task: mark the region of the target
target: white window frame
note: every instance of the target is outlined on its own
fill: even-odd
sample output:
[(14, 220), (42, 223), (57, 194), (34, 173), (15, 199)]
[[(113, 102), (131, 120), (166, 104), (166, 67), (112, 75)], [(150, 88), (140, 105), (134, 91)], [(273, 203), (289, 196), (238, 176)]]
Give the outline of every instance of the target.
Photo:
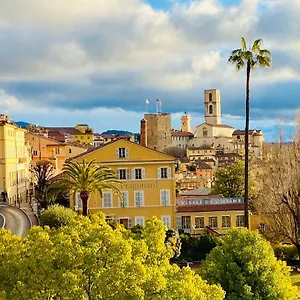
[[(162, 167), (158, 167), (157, 170), (157, 178), (159, 179), (168, 180), (166, 179), (171, 179), (172, 177), (172, 171), (171, 167), (165, 166), (160, 166)], [(166, 173), (166, 178), (161, 176), (162, 174), (162, 169), (166, 169), (167, 175)]]
[[(141, 167), (137, 168), (133, 168), (131, 174), (132, 172), (132, 180), (142, 180), (146, 179), (146, 169)], [(140, 179), (136, 179), (136, 170), (141, 170), (141, 177)]]
[(75, 210), (82, 209), (82, 201), (80, 197), (80, 193), (76, 192), (75, 195)]
[[(143, 216), (136, 216), (135, 219), (135, 225), (137, 225), (144, 226), (145, 224), (145, 217)], [(140, 222), (141, 221), (143, 222)]]
[[(122, 198), (119, 198), (119, 207), (125, 208), (129, 206), (129, 192), (127, 191), (120, 191), (122, 195)], [(124, 200), (123, 195), (124, 193), (126, 196), (126, 200)]]
[[(229, 215), (222, 215), (222, 228), (230, 228), (231, 226), (231, 216)], [(223, 226), (223, 217), (229, 217), (230, 226)]]
[[(208, 226), (213, 229), (217, 229), (219, 224), (218, 223), (218, 216), (209, 216), (208, 219)], [(214, 227), (210, 226), (210, 218), (216, 218), (217, 222), (216, 227)]]
[[(161, 189), (160, 192), (160, 205), (163, 206), (169, 206), (170, 204), (170, 190), (168, 189)], [(165, 199), (162, 198), (166, 197), (165, 198)]]
[[(144, 190), (138, 190), (134, 191), (134, 206), (137, 207), (143, 207), (145, 205), (144, 194)], [(141, 205), (137, 205), (137, 194), (140, 193), (141, 193), (142, 197), (142, 203), (139, 204)]]
[[(129, 149), (124, 147), (118, 147), (120, 148), (116, 148), (116, 158), (122, 158), (120, 159), (129, 158)], [(121, 153), (120, 149), (124, 149), (124, 155), (123, 157), (123, 153)], [(119, 155), (122, 154), (122, 156)]]
[[(129, 178), (129, 174), (130, 174), (128, 169), (126, 168), (119, 168), (117, 171), (119, 181), (120, 180), (128, 180)], [(121, 171), (125, 171), (125, 178), (123, 178), (121, 179), (120, 173)]]
[(172, 228), (171, 227), (171, 216), (169, 215), (163, 215), (162, 214), (161, 219), (163, 222), (165, 226), (167, 226), (168, 229)]
[[(102, 194), (102, 208), (112, 208), (113, 206), (113, 195), (112, 191), (103, 191)], [(105, 197), (106, 195), (110, 195), (110, 206), (105, 205)]]
[[(200, 229), (199, 230), (204, 229), (205, 229), (205, 217), (203, 216), (195, 216), (195, 229), (198, 229), (196, 230)], [(203, 227), (196, 227), (196, 218), (202, 218), (203, 220)]]
[[(244, 215), (236, 215), (236, 227), (241, 228), (243, 228), (245, 226), (244, 223)], [(238, 217), (242, 217), (243, 219), (243, 226), (238, 226)]]

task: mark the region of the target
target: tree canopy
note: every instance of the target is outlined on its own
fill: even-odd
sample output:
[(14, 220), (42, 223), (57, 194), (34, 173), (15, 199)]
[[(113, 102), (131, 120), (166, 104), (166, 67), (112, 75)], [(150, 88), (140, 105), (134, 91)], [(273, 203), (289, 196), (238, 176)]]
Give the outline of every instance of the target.
[(141, 240), (132, 238), (132, 233), (119, 224), (114, 229), (107, 224), (103, 214), (93, 214), (88, 218), (81, 216), (77, 217), (67, 225), (57, 229), (34, 227), (30, 230), (25, 238), (16, 237), (4, 229), (0, 229), (0, 299), (12, 299), (16, 300), (27, 299), (37, 300), (44, 299), (83, 299), (149, 299), (158, 300), (163, 299), (220, 300), (224, 298), (224, 292), (218, 285), (209, 285), (204, 281), (189, 268), (180, 269), (177, 265), (169, 265), (169, 260), (172, 255), (172, 250), (165, 245), (165, 227), (162, 222), (156, 218), (147, 221), (143, 231)]
[(226, 293), (225, 299), (236, 300), (252, 300), (256, 299), (273, 300), (293, 300), (297, 299), (297, 288), (292, 286), (291, 279), (289, 275), (289, 269), (284, 262), (277, 260), (270, 244), (256, 232), (245, 229), (232, 229), (223, 237), (223, 241), (208, 254), (203, 266), (201, 274), (211, 284), (220, 284)]

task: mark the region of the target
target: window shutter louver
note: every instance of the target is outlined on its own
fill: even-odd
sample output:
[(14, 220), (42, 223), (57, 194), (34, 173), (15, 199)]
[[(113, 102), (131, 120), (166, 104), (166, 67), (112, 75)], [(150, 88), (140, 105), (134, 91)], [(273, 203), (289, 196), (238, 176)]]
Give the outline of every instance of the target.
[(182, 229), (182, 218), (180, 217), (176, 217), (176, 222), (177, 220), (176, 224), (177, 226), (177, 230), (180, 229)]
[(125, 158), (129, 158), (129, 149), (127, 148), (125, 148)]
[(166, 204), (164, 205), (170, 205), (170, 190), (166, 190)]
[(171, 177), (171, 169), (169, 166), (167, 169), (167, 178), (170, 179)]
[(161, 168), (157, 168), (157, 178), (160, 179), (161, 179)]
[(135, 169), (132, 169), (132, 178), (134, 181), (135, 177)]
[(119, 148), (116, 148), (116, 158), (119, 158)]
[(130, 179), (130, 170), (128, 169), (126, 169), (126, 178), (127, 180)]
[(132, 226), (132, 219), (130, 217), (128, 220), (128, 228), (131, 228)]
[(142, 179), (146, 179), (146, 172), (145, 168), (142, 168)]

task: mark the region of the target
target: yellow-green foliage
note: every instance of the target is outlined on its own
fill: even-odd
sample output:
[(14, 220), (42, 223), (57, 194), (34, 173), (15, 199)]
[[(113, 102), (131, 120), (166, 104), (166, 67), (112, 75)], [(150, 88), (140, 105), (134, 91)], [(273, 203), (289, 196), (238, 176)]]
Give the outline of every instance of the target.
[(273, 248), (275, 255), (278, 258), (288, 260), (295, 259), (299, 259), (298, 252), (298, 251), (295, 245), (288, 245), (280, 244), (281, 243), (274, 245)]
[(93, 214), (90, 218), (79, 216), (72, 220), (69, 225), (56, 229), (37, 227), (33, 227), (24, 239), (12, 235), (6, 230), (0, 230), (0, 299), (18, 300), (25, 299), (31, 300), (54, 299), (74, 300), (93, 299), (119, 300), (132, 299), (170, 300), (175, 299), (219, 300), (224, 299), (224, 292), (218, 285), (209, 285), (191, 270), (187, 268), (181, 270), (175, 265), (169, 265), (169, 258), (173, 253), (164, 247), (165, 231), (163, 223), (155, 218), (148, 221), (145, 227), (142, 239), (135, 240), (130, 233), (121, 226), (118, 226), (114, 229), (106, 223), (104, 215)]
[(225, 299), (236, 300), (252, 300), (256, 299), (267, 300), (293, 300), (297, 299), (297, 289), (293, 286), (289, 275), (290, 269), (286, 266), (285, 262), (278, 261), (274, 255), (271, 245), (256, 232), (252, 232), (246, 229), (232, 229), (224, 237), (222, 243), (213, 249), (207, 257), (203, 265), (202, 274), (203, 278), (207, 279), (210, 284), (219, 283), (227, 293)]

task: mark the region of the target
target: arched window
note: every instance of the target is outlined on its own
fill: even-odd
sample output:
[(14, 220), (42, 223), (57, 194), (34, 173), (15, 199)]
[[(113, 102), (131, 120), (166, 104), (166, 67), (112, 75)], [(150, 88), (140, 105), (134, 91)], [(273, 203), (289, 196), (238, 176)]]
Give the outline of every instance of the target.
[(237, 135), (237, 139), (240, 140), (240, 135)]
[(213, 114), (213, 106), (211, 105), (209, 105), (209, 114)]
[(207, 129), (205, 128), (203, 128), (203, 137), (206, 137), (207, 135)]
[(212, 101), (212, 93), (209, 93), (209, 101)]

